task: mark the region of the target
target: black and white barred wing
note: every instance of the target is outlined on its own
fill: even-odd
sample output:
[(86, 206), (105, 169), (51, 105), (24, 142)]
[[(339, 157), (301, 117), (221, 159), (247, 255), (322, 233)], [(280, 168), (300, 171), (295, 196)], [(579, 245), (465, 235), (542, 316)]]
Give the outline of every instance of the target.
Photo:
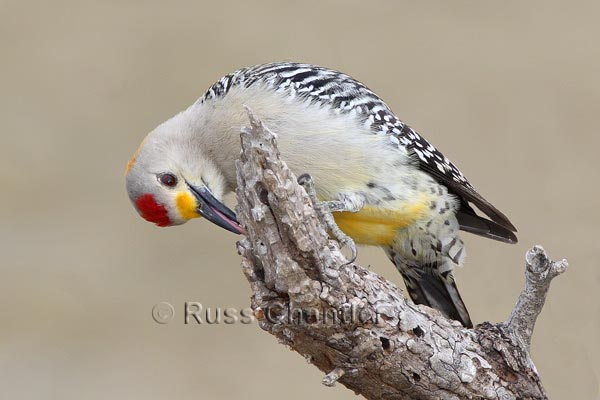
[[(490, 238), (511, 243), (518, 242), (515, 234), (516, 230), (507, 217), (479, 194), (455, 165), (432, 145), (411, 128), (398, 119), (386, 104), (376, 94), (361, 83), (342, 73), (315, 65), (295, 63), (270, 63), (242, 69), (224, 77), (212, 86), (201, 101), (225, 95), (232, 86), (241, 85), (248, 87), (258, 82), (266, 84), (278, 91), (329, 107), (336, 113), (355, 113), (371, 130), (374, 134), (394, 135), (400, 143), (415, 154), (419, 168), (428, 173), (445, 186), (461, 200), (461, 207), (457, 215), (461, 229)], [(478, 216), (470, 204), (475, 206), (491, 219)]]
[[(412, 129), (404, 125), (399, 136), (399, 140), (415, 153), (418, 158), (419, 168), (427, 172), (439, 182), (445, 185), (449, 190), (461, 199), (461, 207), (458, 212), (457, 216), (461, 229), (475, 234), (510, 243), (517, 243), (517, 238), (515, 234), (516, 228), (504, 214), (478, 193), (458, 168), (431, 144)], [(475, 206), (491, 219), (489, 220), (477, 215), (471, 205)]]

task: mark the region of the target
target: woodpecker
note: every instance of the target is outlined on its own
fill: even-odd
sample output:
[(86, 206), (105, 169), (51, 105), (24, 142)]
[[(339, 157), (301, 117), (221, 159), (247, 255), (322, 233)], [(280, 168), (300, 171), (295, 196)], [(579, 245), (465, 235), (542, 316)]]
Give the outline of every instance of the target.
[(297, 175), (310, 174), (318, 200), (328, 203), (337, 227), (357, 243), (382, 247), (403, 277), (408, 292), (413, 301), (437, 309), (446, 317), (460, 321), (466, 327), (472, 327), (472, 322), (455, 284), (453, 268), (464, 264), (465, 246), (459, 235), (460, 230), (507, 243), (517, 243), (516, 229), (507, 217), (479, 194), (459, 169), (445, 156), (413, 129), (399, 119), (381, 99), (364, 85), (345, 74), (315, 65), (283, 62), (258, 65), (241, 69), (223, 77), (209, 88), (204, 95), (188, 108), (160, 125), (148, 134), (128, 164), (126, 174), (126, 186), (129, 197), (141, 216), (159, 226), (179, 225), (199, 215), (231, 232), (244, 233), (233, 211), (223, 203), (223, 197), (236, 188), (235, 162), (240, 153), (239, 129), (247, 124), (246, 106), (272, 130), (278, 134), (278, 145), (282, 157)]

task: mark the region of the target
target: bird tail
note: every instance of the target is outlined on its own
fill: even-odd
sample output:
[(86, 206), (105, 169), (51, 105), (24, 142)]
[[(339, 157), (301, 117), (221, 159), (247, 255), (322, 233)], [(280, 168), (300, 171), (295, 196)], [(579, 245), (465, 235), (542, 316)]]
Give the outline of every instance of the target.
[(475, 234), (484, 237), (511, 244), (519, 242), (515, 234), (516, 230), (512, 224), (499, 220), (500, 223), (477, 215), (471, 206), (467, 202), (462, 202), (460, 210), (457, 213), (457, 218), (461, 230)]
[(409, 294), (414, 303), (418, 304), (422, 304), (438, 310), (446, 317), (461, 322), (463, 326), (469, 328), (473, 327), (468, 311), (461, 297), (455, 282), (451, 270), (440, 274), (433, 268), (426, 268), (410, 275), (399, 269), (402, 275), (406, 285)]

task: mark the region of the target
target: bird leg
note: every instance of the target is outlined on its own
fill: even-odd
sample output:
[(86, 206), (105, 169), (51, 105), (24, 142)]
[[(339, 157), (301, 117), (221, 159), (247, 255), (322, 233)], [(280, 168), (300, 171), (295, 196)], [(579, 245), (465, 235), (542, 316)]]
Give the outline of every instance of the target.
[(353, 204), (342, 200), (332, 201), (319, 201), (317, 197), (314, 182), (312, 178), (309, 174), (302, 174), (298, 179), (298, 183), (304, 187), (317, 213), (330, 232), (334, 239), (338, 241), (343, 246), (348, 247), (351, 251), (351, 258), (345, 265), (353, 263), (357, 257), (357, 247), (353, 239), (348, 236), (338, 227), (332, 214), (334, 212), (357, 212), (360, 208)]

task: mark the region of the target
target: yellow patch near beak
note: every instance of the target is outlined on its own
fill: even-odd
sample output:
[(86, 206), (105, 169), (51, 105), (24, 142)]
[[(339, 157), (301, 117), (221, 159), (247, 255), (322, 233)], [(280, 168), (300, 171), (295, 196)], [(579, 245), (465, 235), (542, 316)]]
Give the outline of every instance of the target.
[(176, 205), (181, 216), (186, 220), (199, 217), (200, 215), (197, 211), (198, 204), (196, 200), (190, 193), (186, 192), (181, 192), (177, 194), (176, 201)]

